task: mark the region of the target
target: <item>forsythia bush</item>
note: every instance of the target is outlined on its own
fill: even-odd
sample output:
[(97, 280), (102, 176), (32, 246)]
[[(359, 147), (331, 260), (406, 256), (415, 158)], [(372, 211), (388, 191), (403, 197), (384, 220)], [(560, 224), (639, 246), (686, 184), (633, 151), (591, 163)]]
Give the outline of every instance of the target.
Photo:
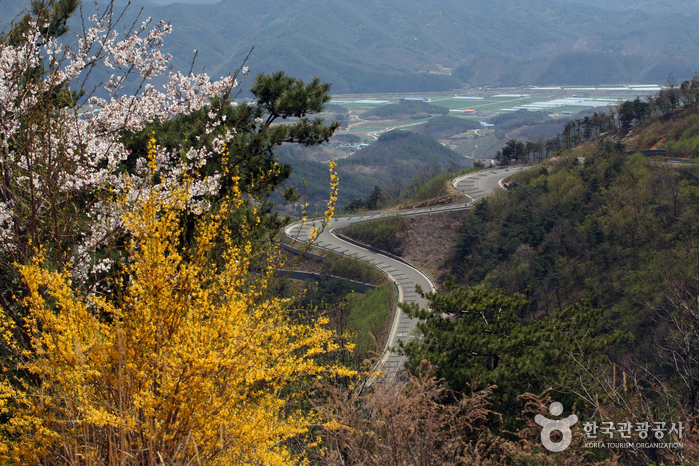
[[(251, 278), (249, 267), (250, 245), (232, 246), (225, 220), (227, 211), (243, 201), (238, 193), (222, 202), (218, 211), (199, 223), (194, 249), (182, 251), (180, 219), (190, 199), (186, 186), (163, 195), (154, 186), (147, 195), (132, 201), (122, 200), (122, 219), (132, 238), (128, 249), (132, 261), (123, 272), (123, 297), (110, 299), (81, 294), (72, 286), (70, 274), (47, 272), (40, 259), (19, 268), (30, 294), (24, 298), (29, 312), (26, 321), (35, 351), (18, 367), (6, 369), (0, 388), (0, 409), (3, 415), (0, 460), (3, 464), (260, 464), (294, 464), (299, 461), (286, 448), (283, 441), (305, 431), (314, 418), (306, 412), (287, 409), (294, 394), (282, 391), (290, 384), (329, 371), (343, 376), (344, 369), (322, 367), (313, 357), (335, 349), (331, 332), (320, 323), (294, 323), (287, 315), (288, 302), (270, 294), (271, 273)], [(4, 346), (17, 344), (10, 332), (4, 332)], [(0, 318), (5, 329), (13, 326), (10, 318), (3, 314)]]

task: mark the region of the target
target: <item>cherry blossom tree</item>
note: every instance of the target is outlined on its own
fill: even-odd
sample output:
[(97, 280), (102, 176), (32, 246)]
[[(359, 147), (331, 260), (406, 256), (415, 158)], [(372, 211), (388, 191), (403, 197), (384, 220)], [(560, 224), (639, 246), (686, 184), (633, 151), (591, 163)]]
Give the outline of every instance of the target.
[[(208, 145), (196, 148), (168, 149), (155, 145), (153, 161), (138, 158), (135, 169), (126, 172), (123, 165), (130, 152), (120, 138), (125, 131), (140, 131), (150, 123), (201, 110), (212, 99), (232, 94), (248, 72), (247, 68), (215, 81), (205, 73), (183, 74), (170, 69), (170, 57), (162, 52), (163, 39), (172, 31), (170, 25), (148, 19), (125, 33), (119, 33), (112, 9), (90, 18), (91, 25), (78, 35), (77, 46), (72, 51), (52, 35), (45, 24), (30, 23), (20, 40), (0, 44), (0, 271), (0, 306), (15, 322), (18, 339), (29, 346), (21, 302), (26, 292), (17, 273), (17, 266), (30, 263), (39, 250), (52, 270), (69, 272), (73, 282), (89, 294), (104, 293), (110, 286), (105, 276), (122, 257), (118, 246), (123, 240), (123, 223), (115, 201), (127, 193), (133, 200), (142, 197), (152, 170), (157, 172), (157, 190), (164, 199), (186, 179), (191, 212), (201, 212), (209, 207), (207, 196), (217, 192), (220, 173), (213, 171), (203, 174), (200, 169), (211, 156), (222, 157), (235, 130), (219, 133)], [(111, 71), (98, 96), (98, 92), (87, 92), (85, 83), (98, 66)], [(205, 125), (210, 133), (221, 124), (221, 117), (209, 111)], [(123, 92), (127, 79), (139, 83), (137, 92), (133, 96)], [(156, 79), (165, 83), (156, 87)]]

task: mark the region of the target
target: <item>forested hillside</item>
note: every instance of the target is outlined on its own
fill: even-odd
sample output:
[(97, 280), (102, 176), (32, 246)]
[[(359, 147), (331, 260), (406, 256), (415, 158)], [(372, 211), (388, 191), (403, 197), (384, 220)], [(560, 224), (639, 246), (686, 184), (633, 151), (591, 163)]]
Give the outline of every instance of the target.
[[(605, 115), (571, 121), (560, 135), (546, 145), (557, 147), (551, 157), (541, 164), (516, 176), (518, 186), (510, 191), (481, 201), (461, 228), (459, 244), (452, 261), (452, 269), (458, 282), (466, 284), (484, 283), (513, 292), (527, 289), (535, 312), (545, 314), (586, 298), (594, 305), (607, 307), (607, 326), (626, 330), (636, 345), (649, 339), (635, 340), (638, 336), (653, 332), (657, 311), (667, 299), (672, 283), (695, 279), (697, 263), (693, 258), (694, 245), (699, 239), (694, 223), (699, 211), (699, 166), (691, 163), (675, 165), (647, 158), (632, 149), (667, 149), (670, 156), (696, 156), (698, 109), (689, 81), (676, 94), (686, 100), (685, 105), (675, 110), (663, 104), (669, 94), (665, 92), (651, 98), (649, 104), (639, 100), (619, 105), (614, 123)], [(599, 134), (595, 128), (602, 120), (605, 136), (588, 143), (582, 142)], [(582, 144), (570, 151), (565, 148)]]
[(594, 306), (607, 306), (610, 327), (623, 329), (633, 335), (641, 335), (651, 328), (656, 308), (663, 301), (668, 281), (691, 274), (693, 267), (688, 247), (695, 239), (696, 232), (691, 219), (697, 215), (695, 202), (699, 193), (695, 167), (679, 169), (648, 161), (641, 154), (627, 155), (625, 146), (606, 142), (556, 157), (537, 170), (530, 171), (518, 177), (519, 186), (507, 195), (501, 195), (481, 202), (463, 226), (453, 268), (457, 280), (466, 284), (486, 283), (513, 292), (529, 289), (534, 312), (545, 314), (583, 299), (589, 299)]
[[(620, 127), (603, 138), (570, 150), (560, 150), (547, 161), (514, 177), (518, 185), (510, 190), (480, 201), (460, 228), (458, 244), (449, 262), (455, 281), (467, 286), (479, 285), (512, 293), (524, 293), (530, 302), (518, 315), (526, 322), (537, 322), (583, 301), (602, 310), (601, 333), (616, 336), (617, 340), (608, 349), (608, 357), (619, 370), (638, 378), (636, 383), (647, 388), (651, 381), (640, 374), (644, 371), (654, 374), (661, 387), (673, 387), (674, 400), (689, 412), (694, 412), (697, 401), (695, 389), (697, 370), (692, 356), (698, 349), (694, 343), (683, 347), (679, 340), (696, 337), (694, 331), (687, 327), (696, 317), (694, 311), (699, 284), (697, 253), (699, 234), (696, 224), (699, 213), (699, 167), (694, 164), (670, 165), (661, 160), (655, 161), (631, 150), (614, 135), (625, 134), (628, 129)], [(644, 119), (625, 138), (626, 143), (649, 146), (647, 135), (670, 149), (693, 133), (698, 109), (694, 104), (662, 116)]]
[[(354, 153), (346, 163), (352, 163), (359, 161), (364, 164), (386, 165), (390, 163), (398, 165), (405, 163), (419, 167), (431, 163), (458, 162), (463, 160), (462, 156), (446, 148), (431, 138), (403, 130), (393, 130), (380, 136), (377, 142)], [(399, 166), (395, 166), (391, 168), (398, 175), (402, 176), (403, 169)]]

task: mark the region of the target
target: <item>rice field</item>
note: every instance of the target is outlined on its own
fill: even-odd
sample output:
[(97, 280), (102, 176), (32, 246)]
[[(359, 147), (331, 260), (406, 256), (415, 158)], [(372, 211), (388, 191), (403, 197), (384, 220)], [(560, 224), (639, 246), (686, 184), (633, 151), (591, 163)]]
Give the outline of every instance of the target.
[(473, 101), (457, 100), (447, 99), (444, 100), (429, 102), (435, 105), (447, 108), (451, 110), (455, 109), (474, 108), (473, 106), (483, 101)]
[[(399, 102), (403, 97), (428, 97), (430, 103), (450, 110), (450, 115), (458, 117), (472, 116), (462, 110), (469, 109), (475, 110), (475, 119), (485, 119), (486, 115), (522, 109), (536, 111), (577, 113), (585, 109), (595, 106), (604, 107), (608, 104), (615, 104), (620, 100), (631, 100), (638, 96), (644, 97), (655, 90), (661, 90), (660, 86), (648, 84), (636, 85), (554, 86), (544, 88), (524, 87), (517, 89), (491, 89), (487, 88), (463, 90), (456, 93), (422, 93), (359, 95), (334, 96), (332, 102), (349, 109), (352, 114), (360, 118), (363, 111), (382, 105)], [(353, 126), (349, 129), (349, 133), (360, 134), (382, 132), (392, 128), (426, 122), (427, 118), (419, 120), (406, 120), (379, 122), (375, 121), (364, 121), (360, 123), (355, 119), (349, 121)]]

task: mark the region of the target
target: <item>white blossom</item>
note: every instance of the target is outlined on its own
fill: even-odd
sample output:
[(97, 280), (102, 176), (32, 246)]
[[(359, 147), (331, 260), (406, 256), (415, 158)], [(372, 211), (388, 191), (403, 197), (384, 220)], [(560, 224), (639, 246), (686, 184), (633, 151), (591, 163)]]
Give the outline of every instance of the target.
[[(119, 138), (124, 131), (137, 132), (156, 119), (165, 119), (201, 109), (214, 97), (230, 91), (239, 83), (230, 75), (214, 81), (206, 73), (185, 75), (170, 70), (170, 56), (161, 52), (164, 39), (172, 30), (172, 26), (161, 21), (151, 26), (150, 17), (132, 33), (122, 36), (116, 32), (110, 14), (100, 17), (92, 16), (93, 25), (79, 37), (74, 51), (53, 38), (45, 39), (36, 25), (27, 33), (25, 42), (21, 46), (0, 45), (0, 198), (0, 253), (13, 255), (21, 241), (17, 236), (29, 211), (35, 216), (48, 216), (49, 204), (48, 197), (70, 207), (72, 202), (91, 200), (89, 220), (75, 236), (77, 241), (71, 248), (72, 259), (69, 264), (74, 280), (84, 280), (91, 274), (106, 272), (112, 265), (112, 260), (93, 261), (94, 252), (105, 246), (123, 226), (118, 198), (127, 195), (126, 206), (138, 202), (146, 190), (155, 190), (164, 198), (186, 181), (192, 210), (201, 211), (210, 208), (203, 197), (216, 193), (219, 188), (220, 174), (199, 179), (197, 172), (211, 155), (220, 154), (234, 133), (228, 130), (226, 137), (214, 139), (212, 154), (206, 148), (189, 150), (186, 155), (188, 163), (183, 165), (180, 157), (157, 146), (155, 162), (160, 183), (154, 186), (153, 175), (147, 161), (140, 158), (132, 175), (120, 171), (120, 165), (130, 154)], [(79, 106), (55, 112), (49, 122), (36, 123), (30, 116), (39, 115), (46, 105), (45, 96), (69, 82), (84, 80), (91, 67), (99, 63), (110, 71), (110, 77), (104, 85), (107, 97), (90, 97), (85, 104), (94, 106), (88, 118)], [(137, 95), (120, 95), (127, 76), (138, 74), (144, 83)], [(34, 81), (23, 79), (27, 69), (45, 64), (46, 72), (42, 78)], [(213, 130), (224, 122), (210, 111), (207, 130)], [(167, 82), (158, 89), (146, 81), (158, 76), (166, 76)], [(27, 139), (26, 134), (42, 135)], [(9, 186), (2, 180), (12, 180)], [(244, 67), (243, 76), (250, 71)]]

